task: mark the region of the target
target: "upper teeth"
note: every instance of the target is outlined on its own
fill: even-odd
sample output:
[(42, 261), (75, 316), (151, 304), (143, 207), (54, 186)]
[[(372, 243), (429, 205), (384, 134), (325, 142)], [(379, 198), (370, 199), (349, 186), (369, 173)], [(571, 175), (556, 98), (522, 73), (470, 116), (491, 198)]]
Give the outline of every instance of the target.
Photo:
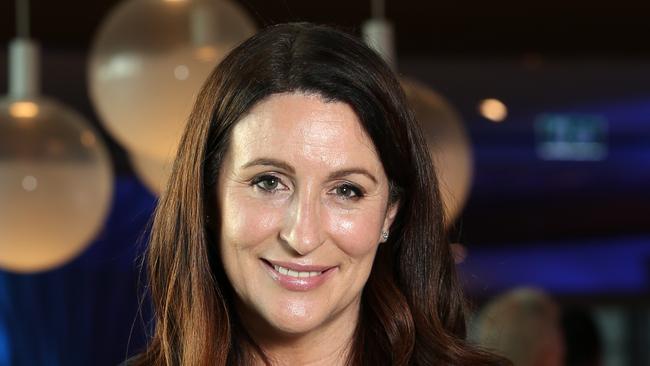
[(276, 265), (274, 265), (275, 270), (284, 275), (286, 275), (299, 278), (303, 278), (316, 276), (321, 274), (323, 272), (317, 271), (304, 271), (306, 272), (292, 270)]

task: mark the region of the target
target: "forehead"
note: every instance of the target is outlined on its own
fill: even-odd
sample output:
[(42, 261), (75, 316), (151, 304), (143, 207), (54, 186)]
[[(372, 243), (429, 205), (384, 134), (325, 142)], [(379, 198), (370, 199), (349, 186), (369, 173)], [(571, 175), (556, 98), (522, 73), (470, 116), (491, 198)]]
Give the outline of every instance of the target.
[(325, 163), (337, 167), (353, 164), (380, 164), (373, 143), (363, 128), (356, 113), (347, 103), (335, 101), (327, 101), (317, 94), (283, 93), (272, 95), (255, 105), (234, 127), (231, 143), (234, 160), (250, 160), (262, 157), (273, 157), (286, 159), (290, 163), (300, 161), (315, 163)]

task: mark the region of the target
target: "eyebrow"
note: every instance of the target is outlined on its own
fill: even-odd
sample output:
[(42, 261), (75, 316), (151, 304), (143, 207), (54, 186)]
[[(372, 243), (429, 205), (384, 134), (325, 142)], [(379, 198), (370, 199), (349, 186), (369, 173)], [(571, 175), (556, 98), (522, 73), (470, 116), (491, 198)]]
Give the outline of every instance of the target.
[[(264, 166), (272, 166), (286, 171), (292, 174), (295, 174), (295, 170), (293, 166), (283, 161), (275, 159), (269, 158), (258, 158), (247, 163), (242, 166), (242, 170), (250, 167), (259, 165)], [(368, 170), (361, 168), (349, 168), (335, 171), (329, 174), (328, 179), (329, 180), (339, 179), (345, 176), (354, 174), (358, 174), (366, 176), (376, 184), (377, 184), (377, 179)]]
[(291, 173), (291, 174), (295, 174), (295, 169), (289, 164), (280, 160), (273, 159), (269, 158), (259, 158), (246, 163), (240, 168), (245, 169), (254, 166), (260, 165), (263, 166), (273, 166), (282, 169)]

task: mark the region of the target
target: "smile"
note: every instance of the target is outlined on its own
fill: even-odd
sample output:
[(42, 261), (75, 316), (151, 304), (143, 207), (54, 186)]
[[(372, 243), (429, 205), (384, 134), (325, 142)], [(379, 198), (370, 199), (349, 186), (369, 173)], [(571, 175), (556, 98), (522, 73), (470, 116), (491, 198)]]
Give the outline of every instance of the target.
[(291, 291), (307, 291), (312, 290), (318, 287), (328, 280), (336, 271), (338, 267), (334, 266), (315, 266), (273, 261), (262, 259), (261, 261), (265, 269), (272, 279), (282, 287)]
[(322, 274), (322, 272), (318, 271), (296, 271), (283, 267), (276, 265), (274, 265), (274, 269), (280, 273), (284, 275), (287, 275), (292, 277), (299, 278), (313, 277)]

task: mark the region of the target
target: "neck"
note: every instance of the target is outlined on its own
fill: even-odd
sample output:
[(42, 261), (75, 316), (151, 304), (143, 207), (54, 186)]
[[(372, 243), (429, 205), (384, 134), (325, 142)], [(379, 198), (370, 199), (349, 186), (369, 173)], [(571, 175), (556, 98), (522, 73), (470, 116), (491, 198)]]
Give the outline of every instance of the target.
[(315, 339), (302, 339), (289, 342), (277, 342), (269, 343), (261, 346), (273, 366), (305, 365), (306, 366), (345, 365), (350, 350), (351, 338), (340, 341), (336, 344), (328, 343), (325, 347), (322, 341), (318, 341)]

